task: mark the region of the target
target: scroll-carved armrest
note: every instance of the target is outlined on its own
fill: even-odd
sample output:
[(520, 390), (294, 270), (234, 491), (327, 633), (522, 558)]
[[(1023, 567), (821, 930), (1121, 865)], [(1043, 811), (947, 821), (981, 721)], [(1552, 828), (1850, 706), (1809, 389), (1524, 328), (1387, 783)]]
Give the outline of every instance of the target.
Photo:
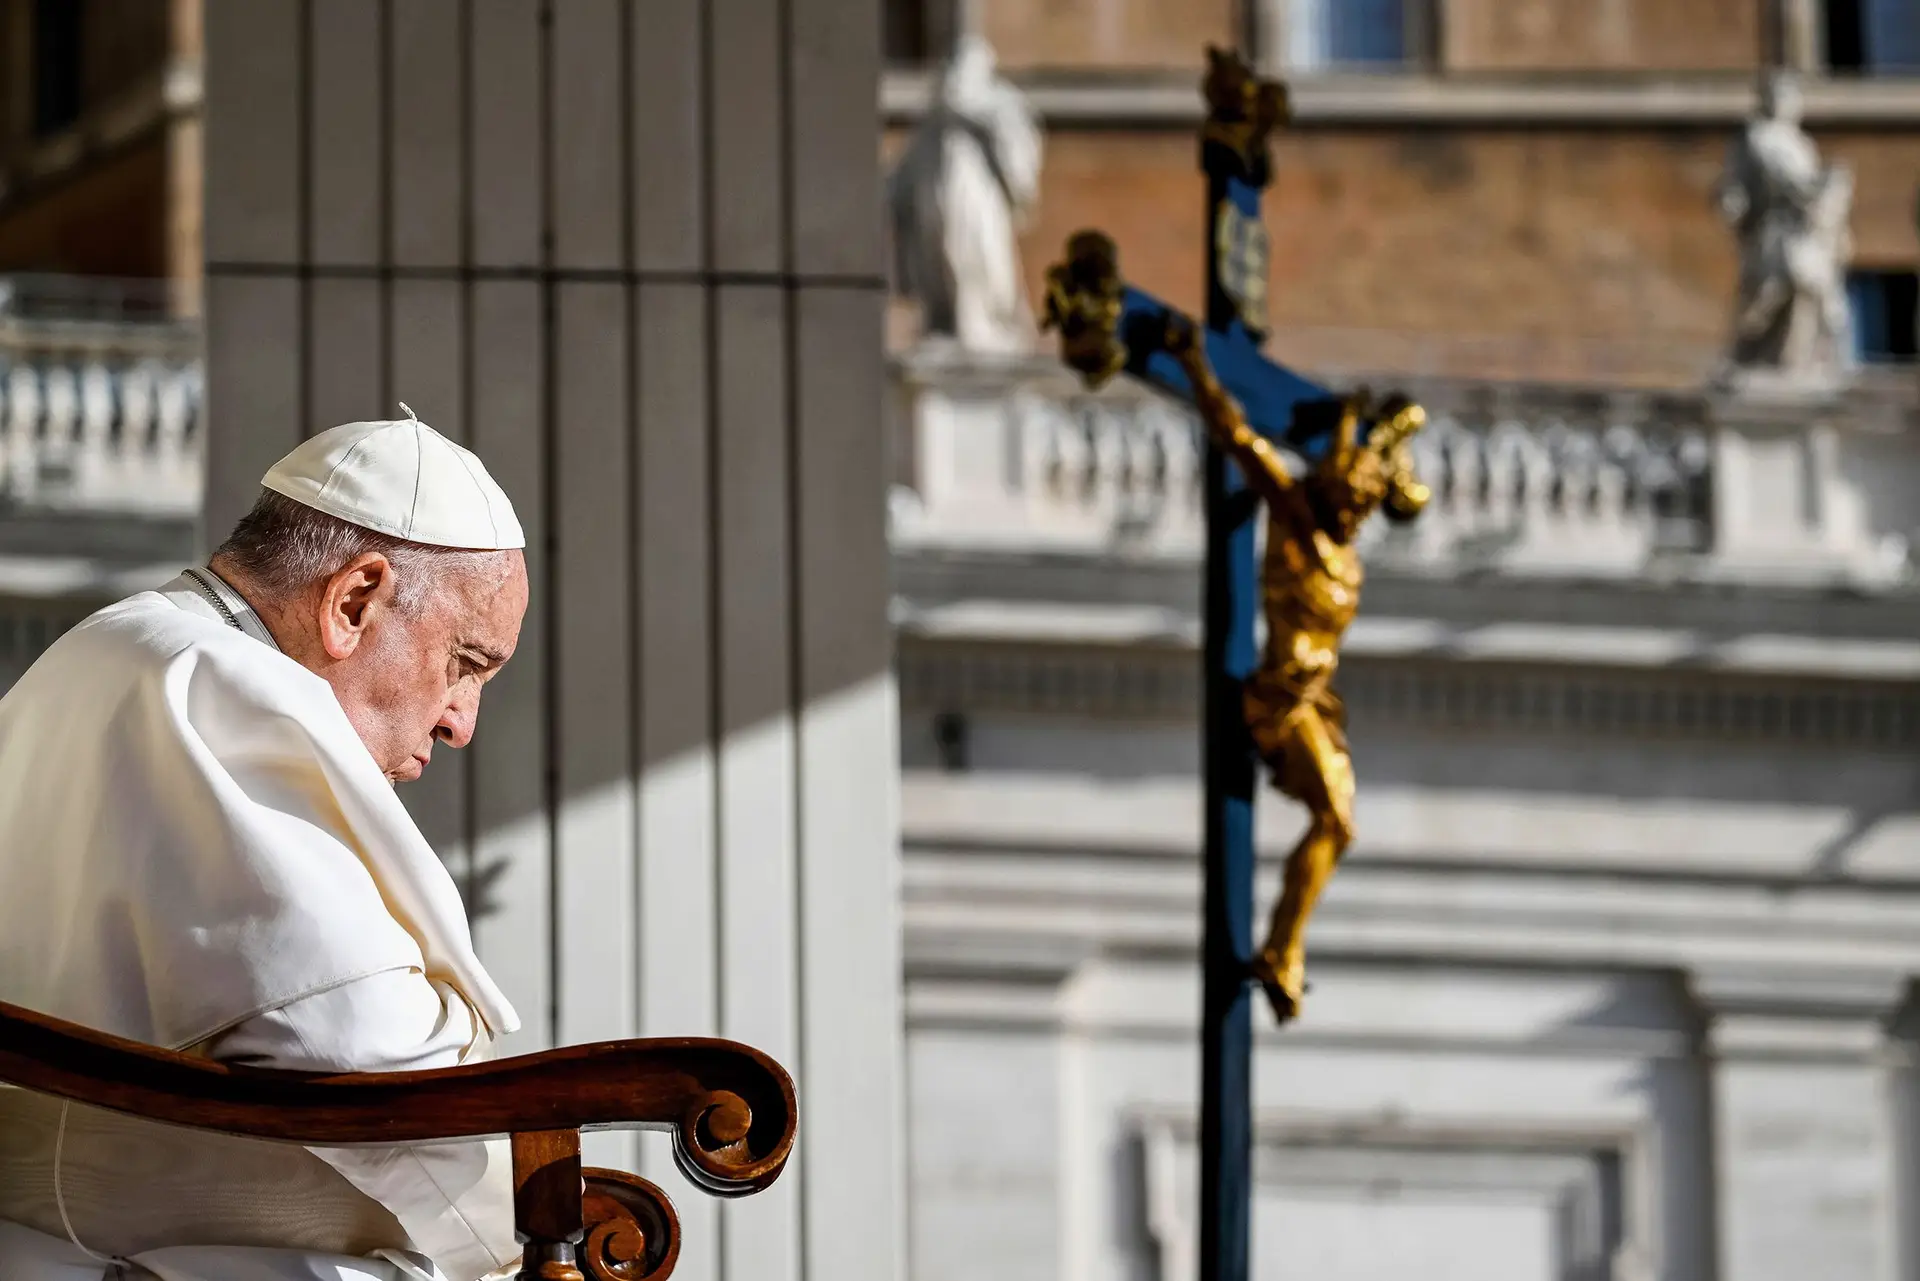
[[(507, 1135), (513, 1142), (517, 1232), (527, 1248), (522, 1276), (555, 1281), (578, 1277), (572, 1247), (587, 1235), (580, 1193), (579, 1133), (583, 1130), (648, 1127), (672, 1132), (677, 1166), (699, 1188), (718, 1196), (746, 1195), (771, 1185), (787, 1162), (796, 1131), (797, 1106), (791, 1078), (775, 1061), (748, 1046), (718, 1039), (678, 1038), (597, 1043), (453, 1068), (420, 1072), (316, 1075), (220, 1065), (112, 1036), (0, 1002), (0, 1082), (154, 1121), (248, 1137), (317, 1146), (393, 1145)], [(632, 1210), (652, 1185), (611, 1172), (594, 1171), (587, 1200)], [(660, 1195), (664, 1211), (634, 1221), (674, 1235), (672, 1209)], [(658, 1240), (636, 1255), (629, 1239), (611, 1259), (660, 1260)], [(648, 1266), (605, 1274), (626, 1281), (666, 1274)]]

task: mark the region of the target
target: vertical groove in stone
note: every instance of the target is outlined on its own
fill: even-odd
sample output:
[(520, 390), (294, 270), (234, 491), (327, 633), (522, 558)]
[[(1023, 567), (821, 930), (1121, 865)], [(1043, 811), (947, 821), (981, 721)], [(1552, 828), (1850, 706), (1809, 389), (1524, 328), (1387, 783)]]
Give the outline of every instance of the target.
[(460, 91), (464, 95), (462, 257), (478, 268), (518, 270), (468, 281), (470, 421), (474, 447), (513, 499), (527, 535), (526, 561), (531, 597), (517, 658), (487, 689), (483, 730), (468, 753), (473, 759), (476, 940), (483, 960), (515, 1002), (527, 1027), (515, 1048), (537, 1049), (552, 1044), (555, 1032), (554, 937), (560, 910), (553, 904), (550, 670), (554, 608), (548, 556), (546, 357), (543, 314), (545, 287), (539, 279), (542, 142), (540, 7), (536, 0), (463, 0), (465, 62)]
[[(556, 755), (559, 716), (556, 641), (561, 619), (557, 596), (556, 411), (555, 286), (550, 276), (543, 276), (541, 286), (543, 384), (541, 414), (543, 506), (548, 516), (541, 554), (547, 587), (545, 607), (546, 635), (544, 762), (548, 857), (550, 1042), (560, 1044), (561, 998), (564, 982), (558, 944), (562, 928), (558, 858), (559, 811), (564, 799), (560, 791)], [(552, 60), (552, 0), (539, 0), (539, 58), (540, 218), (539, 251), (541, 267), (549, 273), (553, 265)]]
[[(628, 679), (627, 746), (630, 767), (628, 784), (632, 795), (630, 845), (633, 896), (628, 910), (636, 926), (646, 918), (646, 888), (642, 845), (645, 761), (643, 751), (646, 690), (644, 684), (643, 567), (638, 534), (643, 522), (640, 433), (642, 417), (641, 392), (639, 285), (630, 279), (624, 286), (625, 319), (626, 419), (623, 425), (627, 443), (625, 549), (629, 560), (627, 582)], [(629, 271), (636, 265), (636, 191), (633, 64), (634, 6), (622, 3), (618, 14), (619, 124), (621, 177), (619, 234), (621, 262)], [(637, 938), (632, 955), (633, 1026), (638, 1034), (645, 1035), (646, 958), (643, 943)], [(636, 1135), (633, 1151), (638, 1169), (639, 1148)]]
[[(394, 33), (392, 8), (393, 0), (380, 0), (379, 39), (380, 126), (377, 135), (381, 195), (377, 206), (379, 210), (380, 316), (384, 341), (380, 346), (379, 400), (383, 407), (391, 405), (394, 397), (391, 349), (394, 332), (391, 269), (393, 265), (393, 221), (392, 202), (394, 185), (392, 172), (393, 134), (392, 74)], [(390, 413), (398, 410), (384, 408), (377, 412)]]
[[(712, 4), (705, 0), (699, 5), (700, 179), (702, 190), (700, 229), (705, 301), (706, 412), (705, 431), (709, 565), (707, 584), (708, 638), (715, 659), (710, 664), (708, 740), (714, 753), (710, 823), (714, 841), (712, 955), (715, 1030), (723, 1031), (724, 994), (728, 976), (724, 952), (724, 864), (730, 853), (724, 842), (721, 756), (725, 749), (721, 691), (724, 674), (716, 656), (722, 627), (720, 586), (721, 514), (719, 470), (721, 462), (717, 438), (720, 382), (720, 300), (710, 278), (717, 265), (715, 206), (717, 154), (715, 145), (716, 47)], [(717, 1281), (732, 1281), (728, 1246), (729, 1206), (723, 1202), (715, 1207), (714, 1272)]]
[[(472, 130), (472, 23), (471, 0), (458, 0), (455, 64), (458, 81), (457, 122), (459, 161), (458, 224), (457, 260), (462, 270), (458, 301), (460, 369), (460, 392), (464, 409), (466, 441), (470, 448), (475, 442), (476, 415), (473, 283), (467, 273), (472, 264), (473, 149)], [(478, 811), (479, 757), (470, 750), (461, 752), (459, 762), (464, 781), (461, 822), (468, 857), (459, 886), (471, 922), (478, 888), (480, 836)]]
[[(787, 274), (781, 289), (783, 361), (788, 374), (783, 429), (787, 497), (786, 564), (789, 603), (786, 632), (788, 699), (786, 713), (794, 742), (791, 829), (794, 871), (790, 911), (792, 934), (794, 1061), (787, 1065), (797, 1082), (805, 1083), (804, 1031), (807, 1015), (805, 954), (807, 937), (801, 867), (808, 851), (804, 843), (805, 813), (808, 805), (806, 759), (801, 734), (804, 713), (802, 603), (807, 585), (801, 574), (802, 523), (806, 517), (800, 483), (799, 397), (806, 374), (798, 359), (797, 258), (795, 248), (795, 146), (792, 134), (798, 117), (794, 101), (794, 28), (792, 0), (776, 0), (778, 21), (779, 193), (780, 265)], [(804, 1179), (797, 1181), (793, 1195), (796, 1242), (793, 1274), (802, 1281), (808, 1276), (807, 1187)]]
[[(314, 33), (312, 0), (300, 0), (298, 23), (299, 38), (297, 96), (299, 106), (298, 205), (298, 253), (303, 275), (314, 259), (313, 222), (314, 187), (313, 174), (314, 131)], [(300, 323), (301, 339), (298, 367), (299, 386), (296, 395), (301, 414), (300, 428), (303, 439), (322, 429), (315, 424), (313, 389), (313, 352), (315, 335), (312, 280), (303, 278), (300, 290)]]

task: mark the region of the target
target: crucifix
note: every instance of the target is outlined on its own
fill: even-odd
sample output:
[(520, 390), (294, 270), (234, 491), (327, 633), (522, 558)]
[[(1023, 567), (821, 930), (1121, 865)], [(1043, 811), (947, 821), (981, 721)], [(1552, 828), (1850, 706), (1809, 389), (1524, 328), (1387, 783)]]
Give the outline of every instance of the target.
[[(1045, 325), (1059, 331), (1063, 359), (1095, 388), (1123, 372), (1192, 407), (1206, 428), (1203, 767), (1205, 798), (1204, 986), (1201, 1145), (1201, 1281), (1247, 1281), (1251, 1200), (1251, 986), (1259, 985), (1281, 1024), (1299, 1016), (1306, 992), (1304, 934), (1311, 912), (1351, 838), (1354, 782), (1341, 701), (1332, 687), (1340, 641), (1357, 608), (1362, 572), (1354, 537), (1373, 512), (1410, 521), (1430, 497), (1415, 472), (1408, 442), (1424, 423), (1422, 409), (1399, 396), (1374, 404), (1364, 392), (1342, 398), (1263, 355), (1269, 250), (1260, 201), (1271, 177), (1268, 140), (1288, 112), (1284, 86), (1258, 77), (1237, 55), (1210, 48), (1200, 162), (1207, 178), (1207, 285), (1204, 317), (1192, 318), (1122, 280), (1115, 243), (1097, 230), (1071, 236), (1065, 260), (1049, 269)], [(1288, 859), (1265, 942), (1253, 947), (1253, 799), (1262, 766), (1275, 789), (1305, 806), (1310, 824)], [(1255, 513), (1265, 511), (1265, 550), (1256, 564)], [(1256, 608), (1265, 621), (1265, 645), (1257, 645)], [(1305, 464), (1296, 476), (1287, 453)]]

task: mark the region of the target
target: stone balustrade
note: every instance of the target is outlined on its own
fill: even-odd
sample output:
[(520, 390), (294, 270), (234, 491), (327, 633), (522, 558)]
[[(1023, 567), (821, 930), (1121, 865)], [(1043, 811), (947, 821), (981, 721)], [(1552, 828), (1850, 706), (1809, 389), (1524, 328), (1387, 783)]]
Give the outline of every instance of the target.
[(201, 505), (204, 393), (197, 338), (189, 331), (168, 326), (28, 325), (0, 323), (0, 501), (13, 509), (195, 517)]
[[(1907, 540), (1920, 516), (1920, 448), (1904, 425), (1908, 385), (1868, 381), (1828, 399), (1750, 404), (1705, 390), (1683, 393), (1419, 379), (1410, 383), (1374, 379), (1376, 387), (1404, 386), (1429, 409), (1429, 425), (1413, 446), (1434, 499), (1420, 520), (1403, 529), (1377, 519), (1364, 535), (1383, 564), (1518, 573), (1630, 576), (1656, 572), (1834, 577), (1882, 584), (1908, 576)], [(1196, 556), (1203, 539), (1198, 421), (1182, 407), (1126, 384), (1090, 394), (1043, 359), (985, 364), (921, 354), (895, 363), (895, 539), (902, 548), (1000, 549), (1129, 557)]]

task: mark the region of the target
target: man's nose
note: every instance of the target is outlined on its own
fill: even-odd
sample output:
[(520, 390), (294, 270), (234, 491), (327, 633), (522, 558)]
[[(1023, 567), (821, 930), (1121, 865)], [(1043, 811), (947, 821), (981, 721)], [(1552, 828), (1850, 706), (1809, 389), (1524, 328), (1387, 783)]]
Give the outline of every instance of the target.
[(436, 726), (435, 737), (453, 748), (463, 748), (471, 741), (477, 720), (478, 692), (470, 695), (458, 693), (449, 704)]

